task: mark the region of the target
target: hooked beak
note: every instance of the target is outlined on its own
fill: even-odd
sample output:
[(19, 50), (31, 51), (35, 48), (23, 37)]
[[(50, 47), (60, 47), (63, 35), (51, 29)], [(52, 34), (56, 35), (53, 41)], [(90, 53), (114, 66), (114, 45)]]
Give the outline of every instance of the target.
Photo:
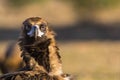
[(31, 37), (35, 37), (36, 39), (37, 35), (39, 37), (43, 37), (41, 36), (45, 34), (42, 32), (41, 31), (38, 25), (33, 25), (35, 26), (32, 26), (31, 30), (26, 34)]

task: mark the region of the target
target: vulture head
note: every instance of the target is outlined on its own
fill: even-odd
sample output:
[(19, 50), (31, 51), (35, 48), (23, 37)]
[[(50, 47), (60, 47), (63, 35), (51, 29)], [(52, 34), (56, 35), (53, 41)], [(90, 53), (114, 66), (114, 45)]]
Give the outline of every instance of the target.
[(23, 23), (22, 32), (20, 37), (20, 41), (21, 39), (24, 43), (24, 45), (28, 45), (36, 43), (40, 43), (45, 42), (52, 39), (53, 37), (54, 39), (54, 33), (50, 28), (49, 26), (48, 28), (48, 23), (43, 19), (39, 17), (33, 17), (26, 19)]

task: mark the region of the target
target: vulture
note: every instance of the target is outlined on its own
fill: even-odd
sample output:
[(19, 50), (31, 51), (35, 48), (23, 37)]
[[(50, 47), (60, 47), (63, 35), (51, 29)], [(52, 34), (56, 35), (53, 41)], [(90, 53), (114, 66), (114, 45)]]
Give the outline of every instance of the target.
[(31, 18), (27, 18), (23, 23), (23, 27), (22, 25), (21, 31), (18, 42), (18, 44), (20, 48), (21, 52), (21, 56), (23, 61), (25, 65), (17, 71), (16, 72), (4, 74), (0, 76), (0, 80), (72, 80), (72, 79), (71, 75), (63, 73), (62, 67), (62, 63), (60, 54), (59, 53), (59, 49), (56, 43), (55, 36), (55, 32), (49, 27), (47, 22), (43, 19), (39, 17), (29, 17)]

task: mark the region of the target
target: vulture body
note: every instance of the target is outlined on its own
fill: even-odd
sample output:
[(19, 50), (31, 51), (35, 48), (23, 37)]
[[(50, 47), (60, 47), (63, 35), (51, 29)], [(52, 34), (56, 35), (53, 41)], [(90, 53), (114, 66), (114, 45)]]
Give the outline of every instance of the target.
[(58, 50), (59, 50), (56, 44), (55, 37), (54, 39), (55, 33), (50, 28), (45, 20), (39, 17), (33, 17), (26, 19), (23, 23), (23, 25), (19, 39), (18, 43), (20, 47), (21, 52), (22, 50), (21, 56), (23, 59), (23, 63), (24, 61), (25, 65), (24, 67), (20, 69), (20, 71), (13, 73), (9, 73), (4, 75), (0, 77), (0, 80), (70, 80), (70, 76), (68, 74), (64, 74), (62, 70), (62, 66), (61, 57)]
[(0, 80), (73, 80), (68, 77), (70, 75), (64, 74), (66, 75), (57, 75), (51, 76), (48, 74), (44, 72), (40, 71), (18, 71), (20, 72), (9, 73), (5, 74), (1, 76), (0, 75)]

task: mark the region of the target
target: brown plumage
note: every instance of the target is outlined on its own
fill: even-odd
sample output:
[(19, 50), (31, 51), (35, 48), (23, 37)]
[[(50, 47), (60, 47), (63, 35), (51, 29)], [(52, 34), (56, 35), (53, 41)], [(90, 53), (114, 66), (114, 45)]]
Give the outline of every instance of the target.
[[(58, 50), (58, 48), (55, 41), (54, 37), (54, 33), (48, 26), (47, 22), (41, 18), (37, 17), (31, 17), (33, 18), (29, 18), (23, 22), (22, 32), (21, 33), (19, 41), (19, 44), (22, 51), (22, 55), (20, 55), (24, 58), (22, 59), (28, 64), (24, 67), (27, 69), (38, 70), (38, 69), (46, 72), (52, 75), (57, 75), (62, 74), (62, 68), (60, 56)], [(41, 37), (36, 34), (35, 34), (36, 32), (32, 34), (30, 34), (34, 36), (30, 37), (27, 33), (29, 33), (31, 31), (32, 27), (36, 26), (34, 25), (38, 25), (39, 26), (39, 30), (44, 33)], [(28, 29), (29, 28), (31, 29)]]
[(71, 80), (73, 80), (68, 78), (68, 79), (65, 78), (70, 75), (57, 75), (51, 76), (48, 74), (44, 72), (40, 71), (18, 71), (20, 72), (9, 73), (5, 74), (1, 76), (0, 75), (0, 80)]
[(58, 51), (59, 50), (56, 44), (55, 38), (55, 33), (51, 30), (46, 21), (41, 18), (37, 17), (33, 17), (26, 19), (23, 23), (23, 25), (19, 39), (18, 43), (22, 52), (21, 55), (22, 58), (25, 63), (25, 65), (20, 71), (13, 74), (7, 74), (0, 77), (0, 79), (4, 79), (6, 80), (8, 79), (13, 80), (17, 80), (18, 77), (18, 80), (35, 80), (33, 79), (38, 80), (70, 80), (70, 79), (69, 75), (65, 74), (63, 74), (62, 68), (62, 64), (60, 55)]

